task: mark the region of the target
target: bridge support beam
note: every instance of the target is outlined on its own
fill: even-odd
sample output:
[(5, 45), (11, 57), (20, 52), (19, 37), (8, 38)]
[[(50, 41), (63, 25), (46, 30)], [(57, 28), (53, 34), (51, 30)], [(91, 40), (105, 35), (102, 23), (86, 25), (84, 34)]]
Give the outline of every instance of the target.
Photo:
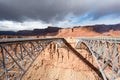
[(30, 66), (41, 52), (47, 45), (51, 43), (51, 40), (30, 40), (26, 41), (17, 41), (13, 43), (9, 42), (5, 43), (1, 43), (0, 46), (0, 80), (20, 80), (24, 74), (28, 69)]
[(93, 57), (97, 64), (99, 68), (99, 72), (100, 71), (102, 75), (104, 80), (110, 79), (108, 80), (114, 80), (119, 77), (120, 77), (120, 40), (113, 39), (109, 39), (93, 38), (94, 39), (90, 38), (81, 38), (79, 39), (78, 39), (77, 43), (76, 48), (80, 48), (81, 43), (82, 44), (86, 45)]

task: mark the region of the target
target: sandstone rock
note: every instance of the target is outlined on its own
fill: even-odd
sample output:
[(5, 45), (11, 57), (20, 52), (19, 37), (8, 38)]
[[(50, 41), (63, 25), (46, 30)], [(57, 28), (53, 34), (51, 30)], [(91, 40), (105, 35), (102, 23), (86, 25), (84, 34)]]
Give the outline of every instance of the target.
[[(39, 56), (32, 65), (23, 77), (22, 80), (89, 80), (87, 79), (92, 80), (100, 80), (102, 79), (98, 76), (99, 72), (98, 74), (91, 68), (90, 68), (91, 66), (85, 63), (86, 62), (82, 60), (74, 54), (75, 53), (71, 51), (67, 46), (62, 48), (58, 47), (54, 42), (52, 43), (48, 46), (46, 48)], [(88, 52), (85, 50), (77, 50), (81, 53), (79, 54), (82, 54), (83, 58), (90, 62), (94, 67), (98, 67), (97, 66), (95, 63), (95, 62)]]

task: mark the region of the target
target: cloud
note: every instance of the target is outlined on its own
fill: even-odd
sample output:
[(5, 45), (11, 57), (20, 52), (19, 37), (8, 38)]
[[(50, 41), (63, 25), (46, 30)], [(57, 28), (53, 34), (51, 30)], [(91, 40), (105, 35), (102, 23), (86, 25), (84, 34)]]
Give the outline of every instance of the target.
[[(107, 24), (111, 22), (111, 24), (114, 23), (118, 23), (120, 22), (119, 17), (120, 19), (120, 1), (118, 0), (0, 0), (0, 30), (17, 30), (26, 29), (41, 28), (45, 28), (50, 25), (51, 26), (69, 27), (73, 26), (78, 25), (96, 24), (101, 23), (101, 24), (106, 22)], [(108, 16), (111, 15), (113, 16)], [(109, 20), (110, 19), (112, 20)]]
[(0, 30), (1, 31), (5, 31), (9, 30), (12, 31), (25, 30), (32, 30), (36, 28), (48, 28), (46, 27), (52, 25), (53, 24), (48, 24), (47, 22), (47, 24), (41, 21), (30, 21), (18, 22), (12, 21), (8, 21), (4, 20), (6, 21), (0, 21), (0, 27), (1, 25)]
[(52, 22), (53, 20), (60, 21), (58, 20), (62, 20), (69, 14), (79, 15), (83, 14), (91, 8), (92, 8), (92, 4), (93, 5), (95, 0), (87, 1), (89, 0), (68, 0), (70, 1), (64, 0), (0, 0), (0, 19), (2, 20), (6, 20), (23, 21), (27, 19), (40, 20), (41, 20), (45, 22)]
[(93, 16), (89, 16), (89, 14), (86, 14), (82, 16), (77, 17), (71, 14), (67, 16), (64, 20), (56, 22), (55, 24), (55, 22), (51, 23), (46, 23), (42, 21), (38, 20), (39, 21), (31, 20), (22, 22), (10, 21), (4, 20), (6, 21), (0, 21), (0, 31), (4, 30), (5, 31), (9, 30), (11, 31), (26, 30), (32, 30), (36, 28), (40, 28), (39, 29), (43, 28), (47, 28), (49, 26), (60, 27), (65, 28), (77, 26), (84, 26), (88, 25), (103, 24), (109, 24), (107, 25), (112, 24), (116, 24), (120, 23), (120, 17), (117, 16), (113, 14), (105, 16), (102, 17), (96, 20), (93, 19)]
[[(4, 19), (8, 20), (23, 21), (27, 19), (40, 20), (41, 20), (45, 22), (52, 22), (54, 20), (58, 21), (62, 20), (68, 15), (72, 13), (73, 14), (76, 16), (79, 16), (91, 11), (92, 15), (93, 13), (95, 18), (99, 18), (100, 16), (109, 14), (110, 13), (114, 13), (115, 10), (116, 11), (120, 11), (116, 9), (119, 9), (120, 5), (120, 1), (116, 0), (85, 0), (67, 0), (69, 1), (63, 0), (0, 0), (0, 19), (4, 20)], [(111, 12), (112, 10), (113, 12)]]

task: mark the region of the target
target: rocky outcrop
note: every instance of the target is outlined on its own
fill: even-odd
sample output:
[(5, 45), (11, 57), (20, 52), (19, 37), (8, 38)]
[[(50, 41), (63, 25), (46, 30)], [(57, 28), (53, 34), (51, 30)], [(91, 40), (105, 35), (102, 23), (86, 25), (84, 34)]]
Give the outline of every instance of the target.
[(101, 34), (94, 31), (92, 27), (87, 28), (85, 27), (78, 27), (74, 28), (70, 28), (58, 30), (60, 31), (58, 32), (57, 36), (62, 37), (74, 37), (87, 36), (101, 36)]
[(115, 24), (117, 25), (97, 25), (93, 26), (93, 30), (99, 33), (103, 33), (108, 32), (111, 30), (118, 31), (120, 30), (120, 24)]
[(73, 28), (61, 29), (59, 31), (57, 36), (62, 37), (77, 37), (86, 36), (84, 37), (91, 36), (115, 36), (113, 37), (118, 36), (120, 35), (120, 24), (115, 24), (117, 25), (100, 25), (86, 26), (77, 26)]
[(12, 31), (0, 31), (0, 35), (16, 35), (16, 32)]
[[(101, 80), (99, 72), (97, 71), (97, 67), (95, 63), (95, 62), (90, 54), (85, 49), (81, 49), (77, 51), (79, 52), (74, 51), (74, 49), (69, 45), (66, 45), (69, 43), (65, 42), (66, 46), (61, 47), (56, 44), (56, 42), (54, 42), (52, 43), (48, 46), (46, 48), (38, 57), (26, 73), (23, 77), (22, 80), (89, 80), (87, 79), (92, 80)], [(73, 39), (72, 41), (74, 41)], [(71, 50), (72, 48), (73, 50)], [(94, 65), (91, 65), (92, 64)]]
[(104, 36), (108, 36), (119, 37), (120, 35), (120, 31), (119, 30), (117, 31), (111, 30), (108, 32), (103, 33)]
[[(73, 36), (71, 37), (75, 36), (73, 37), (86, 36), (109, 36), (113, 34), (110, 32), (109, 31), (113, 30), (114, 31), (120, 31), (120, 24), (115, 24), (117, 25), (100, 25), (86, 26), (77, 26), (73, 28), (67, 28), (61, 29), (63, 28), (53, 27), (49, 26), (48, 28), (42, 29), (26, 30), (21, 30), (16, 32), (12, 31), (0, 31), (0, 35), (12, 35), (17, 36), (15, 35), (24, 36), (36, 36), (34, 35), (43, 36), (57, 36), (61, 37), (65, 36), (63, 37), (68, 37), (69, 35), (69, 37)], [(106, 35), (103, 34), (106, 33), (107, 33), (108, 34), (104, 34)], [(106, 32), (108, 32), (110, 33), (108, 33)], [(120, 36), (120, 33), (119, 34)]]
[(58, 30), (62, 29), (57, 27), (52, 27), (48, 26), (48, 28), (42, 29), (34, 29), (33, 32), (34, 35), (44, 35), (54, 33), (54, 36), (57, 31), (58, 33)]
[[(87, 26), (82, 26), (84, 27), (88, 28), (86, 29), (91, 29), (93, 31), (100, 33), (109, 32), (110, 30), (119, 31), (120, 29), (120, 24), (108, 25), (103, 25), (105, 24), (101, 25), (103, 24), (99, 25), (95, 25)], [(77, 26), (74, 28), (78, 28), (81, 27), (81, 26)]]
[(50, 34), (55, 36), (56, 34), (54, 33), (58, 32), (58, 30), (62, 29), (58, 27), (54, 27), (48, 26), (48, 28), (42, 29), (26, 30), (21, 30), (16, 32), (12, 31), (0, 31), (0, 35), (6, 35), (19, 36), (30, 36), (41, 35), (45, 35)]

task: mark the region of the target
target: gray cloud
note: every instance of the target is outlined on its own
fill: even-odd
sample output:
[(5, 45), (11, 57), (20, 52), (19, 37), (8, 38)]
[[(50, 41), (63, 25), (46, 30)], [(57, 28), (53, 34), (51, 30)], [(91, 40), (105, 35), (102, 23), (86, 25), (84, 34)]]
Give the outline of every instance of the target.
[(81, 15), (86, 13), (90, 11), (94, 18), (95, 19), (100, 18), (100, 17), (105, 15), (117, 13), (118, 15), (120, 12), (120, 8), (119, 10), (120, 5), (120, 1), (119, 3), (118, 0), (88, 0), (90, 1), (86, 0), (0, 0), (0, 19), (2, 20), (6, 20), (23, 21), (27, 19), (40, 20), (41, 20), (45, 22), (52, 22), (50, 21), (54, 20), (58, 21), (64, 19), (67, 15), (72, 13), (73, 15), (77, 16), (81, 16)]

